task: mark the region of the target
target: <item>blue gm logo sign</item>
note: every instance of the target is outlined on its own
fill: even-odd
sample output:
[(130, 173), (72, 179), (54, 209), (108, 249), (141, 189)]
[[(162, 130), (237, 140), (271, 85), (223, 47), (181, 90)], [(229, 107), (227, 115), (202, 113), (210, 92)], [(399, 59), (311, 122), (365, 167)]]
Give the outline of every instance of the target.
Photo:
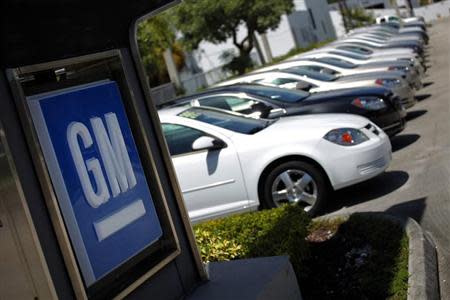
[(63, 216), (82, 274), (87, 286), (91, 285), (156, 241), (162, 236), (162, 231), (126, 115), (117, 84), (112, 81), (102, 81), (90, 84), (33, 96), (27, 99), (45, 159)]

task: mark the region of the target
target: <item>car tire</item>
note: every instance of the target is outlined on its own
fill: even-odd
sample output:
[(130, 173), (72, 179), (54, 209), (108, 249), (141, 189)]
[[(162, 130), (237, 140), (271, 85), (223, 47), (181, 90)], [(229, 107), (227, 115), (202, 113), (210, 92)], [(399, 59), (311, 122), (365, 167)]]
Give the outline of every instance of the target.
[(326, 203), (329, 191), (329, 185), (326, 176), (320, 168), (308, 162), (300, 161), (290, 161), (281, 164), (272, 169), (263, 180), (261, 205), (265, 208), (274, 208), (278, 207), (284, 203), (298, 204), (304, 206), (305, 210), (309, 215), (314, 216), (318, 214), (323, 210)]

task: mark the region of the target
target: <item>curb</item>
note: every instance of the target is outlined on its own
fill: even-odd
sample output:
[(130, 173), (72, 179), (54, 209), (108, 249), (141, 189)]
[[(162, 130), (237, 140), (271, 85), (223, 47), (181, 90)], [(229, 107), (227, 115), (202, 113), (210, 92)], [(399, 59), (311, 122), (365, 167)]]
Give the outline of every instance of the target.
[[(424, 233), (423, 229), (416, 221), (411, 218), (404, 220), (388, 214), (376, 212), (363, 212), (354, 214), (391, 220), (396, 223), (401, 225), (404, 229), (409, 239), (409, 248), (408, 271), (409, 275), (408, 284), (408, 300), (415, 300), (419, 299), (430, 300), (440, 299), (440, 294), (438, 272), (438, 267), (436, 247), (430, 236)], [(353, 214), (340, 214), (338, 215), (318, 217), (317, 220), (322, 220), (338, 218), (343, 218), (347, 219)]]
[(408, 282), (408, 300), (423, 299), (440, 299), (439, 288), (438, 268), (437, 259), (436, 246), (428, 235), (426, 235), (419, 224), (415, 220), (408, 218), (405, 228), (407, 234), (409, 238), (409, 246), (410, 254), (409, 258), (408, 269), (410, 276)]

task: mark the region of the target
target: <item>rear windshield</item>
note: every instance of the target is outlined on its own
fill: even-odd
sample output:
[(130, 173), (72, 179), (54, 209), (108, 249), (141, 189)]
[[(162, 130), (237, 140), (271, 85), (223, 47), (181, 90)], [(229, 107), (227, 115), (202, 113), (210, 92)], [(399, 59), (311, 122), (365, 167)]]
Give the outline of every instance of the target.
[(277, 101), (289, 103), (294, 103), (302, 100), (306, 98), (310, 95), (308, 92), (297, 90), (292, 90), (274, 87), (258, 85), (253, 86), (249, 85), (247, 86), (238, 87), (240, 91), (245, 92), (259, 96), (272, 99)]
[(347, 52), (345, 53), (337, 51), (331, 51), (328, 53), (339, 55), (350, 58), (355, 59), (362, 60), (366, 60), (369, 59), (365, 56), (360, 54), (354, 53), (349, 53)]
[(275, 120), (257, 119), (243, 116), (243, 115), (207, 109), (201, 108), (191, 108), (179, 114), (179, 116), (186, 118), (195, 120), (216, 126), (229, 130), (240, 133), (245, 134), (253, 134), (258, 132), (271, 125)]
[(342, 60), (342, 59), (331, 57), (322, 57), (324, 58), (320, 58), (316, 59), (317, 61), (330, 64), (335, 66), (348, 69), (352, 69), (357, 67), (358, 66), (350, 62)]
[(336, 80), (337, 77), (333, 75), (327, 73), (323, 73), (304, 68), (300, 67), (294, 67), (283, 70), (285, 71), (294, 74), (302, 76), (305, 76), (312, 79), (329, 82)]
[(373, 51), (366, 49), (354, 46), (340, 46), (336, 48), (343, 50), (352, 51), (352, 52), (364, 55), (369, 55), (373, 53)]

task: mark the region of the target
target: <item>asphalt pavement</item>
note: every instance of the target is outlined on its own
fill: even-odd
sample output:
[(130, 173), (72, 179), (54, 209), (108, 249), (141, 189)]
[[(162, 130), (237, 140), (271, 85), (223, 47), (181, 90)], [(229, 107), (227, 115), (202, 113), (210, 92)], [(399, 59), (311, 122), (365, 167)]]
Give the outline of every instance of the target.
[(441, 299), (450, 299), (450, 64), (450, 20), (446, 19), (435, 24), (429, 29), (430, 39), (428, 63), (430, 67), (424, 79), (425, 87), (417, 93), (418, 103), (408, 110), (408, 121), (407, 128), (392, 141), (393, 151), (393, 161), (385, 173), (367, 182), (336, 192), (334, 197), (336, 201), (330, 204), (329, 213), (334, 214), (368, 211), (382, 211), (402, 218), (410, 217), (416, 220), (426, 232), (430, 233), (437, 246), (441, 295)]

